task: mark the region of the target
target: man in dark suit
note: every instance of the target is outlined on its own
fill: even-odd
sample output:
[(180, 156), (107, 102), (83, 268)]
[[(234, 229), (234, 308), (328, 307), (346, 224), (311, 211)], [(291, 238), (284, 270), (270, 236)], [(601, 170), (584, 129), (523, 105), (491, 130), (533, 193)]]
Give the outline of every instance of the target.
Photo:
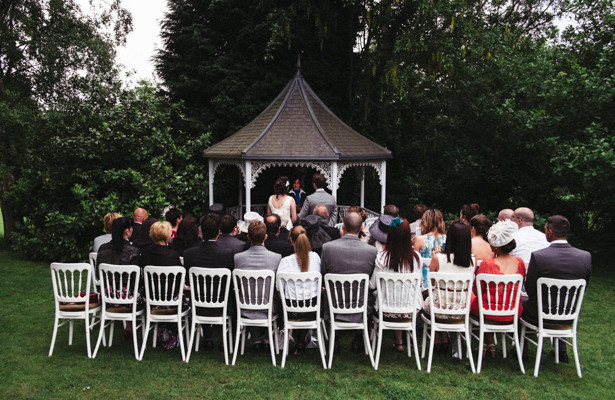
[(267, 238), (264, 243), (265, 246), (268, 250), (281, 255), (283, 257), (289, 256), (294, 253), (294, 249), (288, 240), (284, 240), (279, 236), (281, 224), (281, 219), (277, 214), (273, 214), (266, 217), (265, 222), (267, 230)]
[[(267, 236), (265, 223), (257, 220), (251, 223), (248, 228), (248, 235), (251, 245), (249, 249), (234, 256), (235, 268), (243, 270), (270, 270), (276, 272), (281, 259), (281, 255), (268, 250), (264, 245)], [(250, 327), (249, 329), (254, 345), (256, 352), (262, 349), (269, 351), (267, 344), (261, 345), (261, 338), (266, 328)], [(267, 319), (267, 314), (265, 311), (253, 310), (242, 311), (242, 317), (252, 319)], [(273, 308), (273, 314), (276, 314), (280, 308), (279, 297), (275, 296), (276, 291), (274, 291)], [(268, 282), (264, 290), (266, 292), (270, 289), (270, 285), (275, 285), (275, 282)], [(260, 289), (256, 292), (260, 293), (262, 289)]]
[(148, 213), (145, 209), (141, 208), (136, 208), (133, 213), (133, 231), (129, 239), (130, 242), (133, 243), (136, 241), (139, 236), (140, 229), (144, 220), (148, 219)]
[[(343, 223), (341, 238), (324, 244), (322, 248), (321, 265), (321, 272), (324, 277), (327, 273), (346, 274), (364, 273), (370, 276), (373, 272), (378, 251), (375, 247), (361, 241), (358, 236), (362, 226), (362, 219), (360, 215), (351, 211), (345, 215)], [(345, 315), (339, 315), (336, 320), (351, 322), (360, 322), (362, 318), (362, 314), (347, 314)], [(352, 342), (351, 349), (354, 352), (359, 351), (363, 342), (361, 334), (357, 334)], [(368, 304), (368, 320), (370, 313)], [(368, 299), (373, 299), (373, 296), (368, 296)]]
[(307, 197), (301, 210), (298, 216), (298, 219), (304, 218), (313, 213), (315, 207), (319, 205), (324, 205), (327, 209), (330, 216), (328, 222), (328, 226), (334, 226), (337, 222), (337, 218), (338, 214), (337, 205), (335, 198), (324, 190), (325, 184), (325, 177), (321, 174), (315, 174), (313, 177), (313, 184), (315, 192)]
[(234, 255), (235, 254), (242, 252), (249, 248), (249, 244), (241, 240), (236, 238), (234, 235), (238, 233), (237, 220), (233, 215), (227, 214), (222, 217), (220, 229), (221, 233), (217, 240), (217, 242), (220, 246), (231, 249)]
[[(571, 225), (565, 216), (555, 215), (548, 218), (545, 227), (545, 234), (550, 246), (541, 250), (535, 251), (531, 254), (525, 285), (528, 296), (528, 300), (523, 305), (523, 318), (534, 321), (538, 320), (538, 299), (537, 280), (542, 277), (567, 280), (584, 279), (589, 282), (591, 271), (591, 256), (589, 252), (572, 247), (566, 240)], [(560, 341), (559, 346), (560, 352), (559, 359), (564, 362), (568, 362), (565, 343)], [(543, 304), (547, 304), (544, 300)]]

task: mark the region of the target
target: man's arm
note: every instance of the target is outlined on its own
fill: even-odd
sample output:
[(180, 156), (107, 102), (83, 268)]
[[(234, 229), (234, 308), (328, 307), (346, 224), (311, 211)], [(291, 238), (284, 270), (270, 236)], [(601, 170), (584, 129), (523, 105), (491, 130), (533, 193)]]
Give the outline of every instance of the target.
[(306, 217), (308, 214), (310, 206), (310, 201), (309, 197), (306, 197), (305, 201), (298, 216), (297, 215), (297, 220), (299, 220)]
[(329, 219), (328, 224), (328, 225), (333, 227), (334, 226), (336, 225), (338, 216), (338, 208), (334, 198), (334, 206)]

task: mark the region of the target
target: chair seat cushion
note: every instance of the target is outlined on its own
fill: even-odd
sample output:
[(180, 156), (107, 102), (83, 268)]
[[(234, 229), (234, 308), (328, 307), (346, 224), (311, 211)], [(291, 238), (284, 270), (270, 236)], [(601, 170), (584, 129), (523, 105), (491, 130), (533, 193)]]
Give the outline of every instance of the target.
[(408, 323), (412, 322), (412, 318), (396, 317), (392, 315), (388, 315), (386, 314), (384, 315), (383, 316), (383, 320), (387, 322), (400, 323)]
[[(59, 308), (61, 312), (62, 311), (84, 311), (85, 309), (85, 303), (67, 303), (63, 304), (60, 304)], [(89, 303), (89, 308), (90, 310), (96, 308), (100, 306), (100, 302), (95, 302), (97, 303)]]
[[(128, 306), (107, 306), (106, 310), (107, 312), (116, 313), (132, 313), (132, 307)], [(137, 311), (140, 311), (144, 309), (144, 305), (137, 305)]]
[[(168, 308), (155, 308), (151, 310), (151, 314), (158, 315), (172, 315), (177, 314), (177, 307), (172, 307)], [(181, 312), (185, 312), (188, 311), (189, 307), (183, 307)]]
[(197, 307), (196, 310), (196, 315), (206, 317), (222, 317), (223, 313), (221, 308), (209, 308)]
[[(557, 322), (546, 320), (543, 321), (543, 326), (545, 329), (556, 330), (570, 330), (571, 328), (571, 323), (567, 323), (567, 321)], [(529, 323), (530, 324), (535, 326), (538, 327), (538, 321), (535, 320), (531, 318), (523, 317), (522, 319)]]

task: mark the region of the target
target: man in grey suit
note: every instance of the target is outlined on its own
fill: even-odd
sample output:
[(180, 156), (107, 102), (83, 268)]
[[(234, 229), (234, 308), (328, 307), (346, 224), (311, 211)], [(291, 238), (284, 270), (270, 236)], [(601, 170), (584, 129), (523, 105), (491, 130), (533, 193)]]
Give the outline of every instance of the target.
[[(566, 240), (571, 225), (565, 216), (555, 215), (548, 218), (545, 227), (545, 234), (550, 246), (541, 250), (535, 251), (531, 254), (525, 285), (529, 299), (523, 305), (523, 318), (536, 322), (538, 318), (538, 299), (537, 280), (542, 277), (567, 280), (584, 279), (589, 282), (592, 266), (591, 256), (589, 252), (572, 247)], [(568, 363), (565, 342), (559, 341), (559, 360)], [(543, 300), (543, 305), (549, 304)]]
[[(322, 248), (321, 265), (321, 272), (324, 278), (327, 273), (346, 274), (365, 273), (370, 277), (374, 270), (376, 257), (378, 252), (376, 248), (360, 240), (358, 236), (363, 222), (361, 216), (353, 211), (345, 215), (343, 223), (341, 238), (324, 244)], [(336, 320), (351, 322), (361, 322), (362, 314), (347, 314), (336, 317)], [(351, 350), (355, 352), (360, 350), (360, 347), (363, 342), (361, 334), (357, 334), (353, 340)], [(374, 309), (368, 305), (368, 319), (370, 312), (370, 308)], [(368, 296), (368, 299), (373, 300), (373, 296)]]
[(323, 205), (327, 208), (329, 215), (328, 226), (334, 226), (337, 222), (338, 211), (335, 198), (324, 190), (325, 184), (325, 177), (321, 174), (313, 174), (313, 184), (315, 192), (307, 197), (301, 210), (298, 216), (298, 219), (304, 218), (313, 213), (315, 207), (319, 205)]
[(217, 239), (217, 243), (222, 247), (231, 249), (234, 255), (235, 254), (242, 252), (249, 248), (249, 244), (233, 236), (238, 233), (237, 220), (233, 215), (227, 214), (222, 217), (221, 221), (220, 230), (221, 233)]
[[(248, 237), (251, 243), (251, 247), (245, 251), (234, 255), (235, 269), (248, 270), (270, 270), (276, 272), (281, 259), (281, 255), (265, 249), (264, 243), (267, 237), (266, 230), (266, 225), (261, 221), (258, 220), (251, 223), (248, 228)], [(261, 337), (266, 328), (249, 328), (254, 345), (256, 351), (264, 350), (269, 351), (267, 344), (262, 345)], [(242, 317), (253, 319), (263, 319), (268, 317), (265, 311), (252, 311), (242, 311)], [(274, 290), (273, 309), (273, 314), (276, 314), (279, 309), (279, 299)], [(268, 282), (265, 288), (265, 292), (270, 289), (270, 284), (275, 284), (275, 282)]]

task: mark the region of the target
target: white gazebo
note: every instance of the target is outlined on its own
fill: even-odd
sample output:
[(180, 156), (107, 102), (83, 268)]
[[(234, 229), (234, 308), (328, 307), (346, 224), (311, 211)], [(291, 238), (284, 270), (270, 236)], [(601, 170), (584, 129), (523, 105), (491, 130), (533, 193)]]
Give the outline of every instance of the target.
[[(282, 91), (268, 107), (250, 123), (231, 136), (208, 148), (203, 153), (209, 161), (209, 205), (214, 203), (213, 189), (216, 169), (221, 165), (226, 164), (236, 166), (241, 172), (244, 182), (246, 211), (251, 211), (251, 192), (259, 175), (269, 167), (306, 167), (313, 168), (324, 175), (329, 189), (336, 199), (340, 180), (345, 172), (352, 167), (357, 168), (361, 183), (360, 194), (360, 206), (364, 208), (364, 195), (365, 167), (374, 168), (378, 174), (381, 188), (381, 212), (386, 200), (386, 160), (392, 158), (391, 151), (361, 135), (343, 122), (319, 99), (298, 71)], [(239, 202), (240, 208), (243, 202), (241, 189)]]

